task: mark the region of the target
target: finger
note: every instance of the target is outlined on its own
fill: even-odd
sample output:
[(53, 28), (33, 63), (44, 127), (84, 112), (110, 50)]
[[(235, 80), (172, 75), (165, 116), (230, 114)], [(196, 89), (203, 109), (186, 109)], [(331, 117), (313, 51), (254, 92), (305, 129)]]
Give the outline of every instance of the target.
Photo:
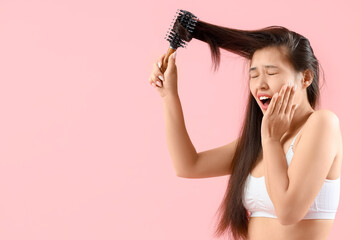
[(158, 58), (157, 63), (158, 67), (161, 69), (162, 64), (165, 56), (166, 56), (166, 53), (163, 54)]
[(279, 106), (279, 114), (284, 114), (284, 111), (285, 107), (287, 104), (286, 100), (287, 96), (288, 86), (290, 85), (286, 84), (283, 87), (282, 95), (282, 99)]
[(268, 114), (272, 114), (274, 112), (275, 104), (276, 101), (278, 97), (278, 93), (276, 93), (271, 99), (271, 101), (267, 110)]
[(152, 81), (150, 81), (150, 83), (153, 87), (157, 87), (155, 83)]
[(168, 59), (168, 63), (167, 70), (165, 71), (170, 72), (171, 72), (175, 70), (176, 66), (175, 61), (176, 61), (175, 56), (176, 58), (177, 51), (176, 51), (170, 55)]
[(165, 77), (164, 79), (164, 75), (161, 71), (158, 66), (158, 64), (154, 63), (153, 66), (153, 74), (162, 81), (164, 81)]
[(287, 112), (287, 108), (289, 109), (291, 105), (289, 99), (290, 101), (289, 95), (290, 97), (290, 93), (292, 90), (291, 86), (287, 86), (284, 93), (284, 98), (282, 106), (280, 110), (280, 114), (281, 113), (285, 114)]
[(291, 110), (294, 100), (295, 94), (294, 86), (291, 86), (291, 88), (289, 96), (289, 105), (288, 103), (287, 107), (285, 111), (285, 114), (289, 114)]
[(290, 119), (292, 120), (296, 109), (297, 109), (298, 104), (294, 104), (296, 105), (292, 105), (291, 114)]
[(149, 81), (150, 85), (151, 85), (156, 88), (157, 86), (155, 83), (154, 78), (155, 78), (153, 74), (152, 74), (150, 78), (149, 77)]
[(151, 81), (159, 87), (162, 87), (163, 85), (163, 84), (159, 79), (158, 77), (153, 74), (152, 73), (151, 80)]
[(279, 96), (276, 103), (275, 104), (275, 113), (278, 114), (280, 113), (280, 110), (282, 106), (284, 94), (285, 87), (283, 86), (280, 91), (279, 94)]
[(166, 53), (163, 54), (158, 58), (157, 63), (158, 68), (162, 71), (160, 72), (163, 72), (162, 67), (164, 59), (166, 55)]

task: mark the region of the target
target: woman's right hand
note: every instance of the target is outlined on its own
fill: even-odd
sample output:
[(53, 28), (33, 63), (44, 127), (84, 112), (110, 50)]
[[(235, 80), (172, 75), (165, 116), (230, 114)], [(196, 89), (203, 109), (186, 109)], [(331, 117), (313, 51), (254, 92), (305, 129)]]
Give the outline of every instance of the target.
[[(149, 83), (153, 85), (157, 90), (161, 97), (163, 98), (170, 95), (176, 95), (178, 94), (177, 83), (177, 67), (175, 63), (175, 58), (174, 60), (173, 55), (177, 53), (175, 52), (169, 56), (168, 60), (168, 64), (164, 74), (162, 73), (161, 69), (158, 64), (159, 62), (160, 66), (163, 62), (164, 58), (166, 54), (164, 54), (153, 64), (153, 68), (152, 72), (150, 76)], [(160, 85), (161, 86), (157, 85), (157, 81), (159, 81)]]

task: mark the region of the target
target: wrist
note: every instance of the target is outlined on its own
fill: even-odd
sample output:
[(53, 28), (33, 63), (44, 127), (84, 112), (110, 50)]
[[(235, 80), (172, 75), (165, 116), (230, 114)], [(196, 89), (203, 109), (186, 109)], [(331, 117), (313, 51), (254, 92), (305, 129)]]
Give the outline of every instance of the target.
[(179, 99), (179, 97), (178, 93), (169, 93), (164, 96), (162, 98), (163, 101), (167, 101), (169, 99)]
[(267, 144), (269, 144), (280, 143), (280, 139), (276, 138), (268, 137), (264, 137), (266, 138), (262, 138), (262, 145)]

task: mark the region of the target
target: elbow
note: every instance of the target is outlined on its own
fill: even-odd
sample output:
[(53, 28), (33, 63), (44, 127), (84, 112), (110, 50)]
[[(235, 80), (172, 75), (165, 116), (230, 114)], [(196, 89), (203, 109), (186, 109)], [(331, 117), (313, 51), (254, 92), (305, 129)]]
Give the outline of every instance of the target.
[(296, 216), (295, 209), (292, 210), (294, 210), (293, 212), (291, 211), (285, 212), (287, 213), (280, 214), (278, 218), (281, 225), (292, 225), (298, 223), (301, 219), (300, 217)]
[(175, 169), (176, 176), (182, 178), (196, 178), (194, 172), (191, 168), (184, 168), (182, 169)]
[(279, 220), (280, 224), (283, 225), (292, 225), (296, 223), (297, 222), (288, 217), (280, 217)]
[(304, 204), (300, 204), (298, 200), (294, 198), (291, 198), (286, 196), (283, 200), (283, 201), (276, 205), (275, 204), (277, 217), (279, 220), (280, 224), (285, 225), (292, 225), (296, 224), (303, 219), (308, 209), (305, 208)]
[(177, 177), (184, 178), (184, 174), (179, 171), (176, 170), (175, 173)]
[(202, 178), (198, 176), (193, 174), (193, 175), (189, 173), (186, 174), (182, 173), (184, 174), (176, 173), (177, 177), (189, 179), (193, 179)]
[(174, 167), (174, 171), (176, 176), (182, 178), (189, 178), (189, 171), (183, 168), (184, 169)]
[(182, 178), (187, 178), (185, 175), (178, 172), (176, 172), (176, 176)]
[(302, 218), (299, 213), (295, 207), (295, 206), (290, 205), (292, 206), (287, 207), (283, 207), (281, 211), (279, 211), (279, 214), (277, 214), (280, 224), (285, 225), (292, 225), (298, 223)]
[(183, 171), (184, 172), (178, 171), (176, 171), (176, 176), (182, 178), (192, 178), (189, 174), (188, 172), (187, 174)]

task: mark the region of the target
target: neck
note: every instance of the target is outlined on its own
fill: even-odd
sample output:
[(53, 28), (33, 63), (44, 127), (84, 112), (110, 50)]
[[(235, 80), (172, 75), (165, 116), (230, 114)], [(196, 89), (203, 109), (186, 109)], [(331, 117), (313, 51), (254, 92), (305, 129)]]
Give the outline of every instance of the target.
[(315, 111), (310, 105), (308, 101), (307, 100), (301, 102), (295, 111), (293, 118), (288, 131), (287, 132), (288, 134), (292, 134), (299, 130), (304, 124), (312, 113)]

